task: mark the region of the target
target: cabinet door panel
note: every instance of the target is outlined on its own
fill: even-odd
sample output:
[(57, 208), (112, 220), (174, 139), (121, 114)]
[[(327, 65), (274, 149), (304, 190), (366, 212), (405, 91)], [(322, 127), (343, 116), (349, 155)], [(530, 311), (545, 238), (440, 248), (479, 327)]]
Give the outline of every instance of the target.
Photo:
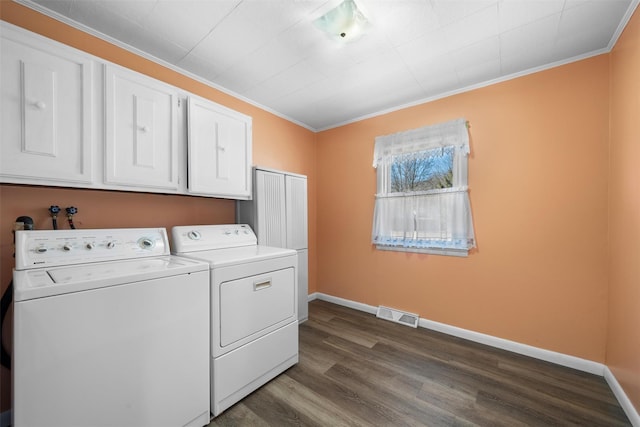
[(106, 117), (105, 181), (112, 184), (178, 190), (177, 162), (177, 130), (176, 126), (177, 106), (177, 97), (173, 89), (154, 80), (134, 73), (108, 66), (105, 71), (106, 91), (105, 95), (106, 105)]
[(188, 107), (188, 187), (190, 192), (200, 194), (243, 199), (249, 198), (251, 194), (250, 166), (251, 162), (251, 118), (227, 109), (212, 102), (198, 97), (190, 96)]
[(56, 136), (54, 132), (54, 119), (57, 114), (55, 100), (55, 94), (57, 74), (51, 68), (27, 62), (22, 62), (22, 108), (24, 120), (24, 151), (28, 153), (55, 156), (57, 151), (56, 142)]
[(0, 172), (3, 181), (28, 182), (41, 183), (50, 181), (56, 184), (91, 182), (91, 96), (92, 68), (90, 60), (63, 49), (50, 46), (34, 47), (12, 39), (13, 31), (5, 31), (1, 43), (1, 115)]

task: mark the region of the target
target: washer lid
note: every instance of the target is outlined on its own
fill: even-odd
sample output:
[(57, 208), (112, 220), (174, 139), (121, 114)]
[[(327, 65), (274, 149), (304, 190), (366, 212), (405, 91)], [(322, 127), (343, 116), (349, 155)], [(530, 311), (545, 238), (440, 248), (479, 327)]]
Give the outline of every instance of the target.
[(259, 245), (250, 245), (239, 247), (179, 253), (177, 255), (186, 256), (207, 262), (214, 268), (270, 259), (295, 255), (298, 253), (292, 249), (281, 248)]
[(19, 301), (107, 287), (184, 274), (200, 271), (207, 271), (208, 267), (205, 263), (174, 256), (163, 256), (165, 257), (136, 259), (124, 261), (117, 261), (85, 264), (76, 266), (14, 271), (14, 301)]

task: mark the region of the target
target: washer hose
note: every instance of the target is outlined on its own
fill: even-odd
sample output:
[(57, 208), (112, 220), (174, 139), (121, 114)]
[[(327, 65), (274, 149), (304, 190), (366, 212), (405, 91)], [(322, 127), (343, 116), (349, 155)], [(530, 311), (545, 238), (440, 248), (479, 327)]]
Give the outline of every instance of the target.
[(49, 209), (52, 219), (52, 225), (54, 230), (58, 230), (57, 219), (57, 215), (60, 211), (60, 210), (59, 206), (55, 205), (51, 205)]
[(5, 318), (13, 298), (13, 281), (11, 281), (8, 286), (3, 295), (0, 301), (0, 364), (10, 370), (11, 368), (11, 357), (4, 347), (4, 342), (2, 334), (4, 323)]

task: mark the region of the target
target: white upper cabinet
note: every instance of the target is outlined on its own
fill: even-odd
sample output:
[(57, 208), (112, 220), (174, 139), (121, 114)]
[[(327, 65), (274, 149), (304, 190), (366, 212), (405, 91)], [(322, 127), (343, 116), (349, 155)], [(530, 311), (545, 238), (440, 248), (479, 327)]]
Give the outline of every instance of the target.
[(178, 191), (178, 172), (177, 91), (173, 87), (134, 72), (108, 64), (105, 68), (105, 183), (135, 187), (160, 189)]
[(8, 26), (3, 26), (1, 44), (1, 73), (0, 181), (5, 182), (82, 186), (92, 183), (91, 159), (93, 142), (91, 126), (92, 114), (91, 88), (92, 84), (92, 61), (74, 50), (53, 42), (24, 34)]
[(11, 183), (178, 194), (246, 200), (251, 198), (252, 121), (250, 117), (150, 77), (111, 63), (0, 20), (0, 183)]
[(252, 118), (196, 96), (189, 96), (188, 105), (188, 192), (196, 194), (239, 199), (250, 199), (251, 193)]

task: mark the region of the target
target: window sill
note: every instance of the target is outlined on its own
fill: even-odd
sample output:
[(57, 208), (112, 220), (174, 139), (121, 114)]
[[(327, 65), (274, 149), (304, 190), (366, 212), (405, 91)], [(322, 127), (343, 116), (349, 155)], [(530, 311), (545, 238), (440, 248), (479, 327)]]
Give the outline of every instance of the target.
[(380, 250), (389, 251), (404, 252), (421, 253), (426, 254), (447, 256), (464, 257), (468, 256), (469, 251), (465, 249), (442, 249), (432, 248), (426, 249), (406, 247), (394, 246), (376, 245), (376, 249)]

